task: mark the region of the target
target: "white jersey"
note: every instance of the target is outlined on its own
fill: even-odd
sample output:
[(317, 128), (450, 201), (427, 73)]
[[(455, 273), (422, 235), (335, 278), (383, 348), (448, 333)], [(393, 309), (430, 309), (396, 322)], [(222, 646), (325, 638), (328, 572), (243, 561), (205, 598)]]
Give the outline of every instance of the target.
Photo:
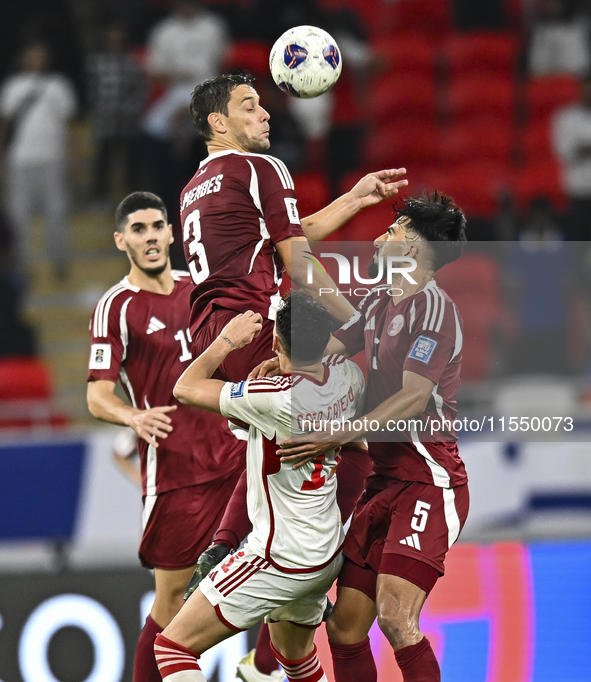
[(301, 416), (307, 413), (311, 405), (327, 414), (337, 402), (342, 406), (344, 419), (352, 419), (362, 407), (365, 382), (358, 365), (341, 356), (332, 355), (322, 359), (326, 374), (322, 383), (298, 374), (251, 380), (225, 384), (220, 395), (220, 409), (223, 415), (250, 425), (247, 450), (248, 513), (254, 528), (248, 538), (248, 545), (257, 554), (281, 571), (293, 573), (312, 572), (330, 563), (340, 550), (344, 537), (339, 509), (336, 503), (336, 467), (340, 458), (334, 450), (294, 471), (291, 463), (282, 463), (276, 454), (278, 442), (303, 434)]

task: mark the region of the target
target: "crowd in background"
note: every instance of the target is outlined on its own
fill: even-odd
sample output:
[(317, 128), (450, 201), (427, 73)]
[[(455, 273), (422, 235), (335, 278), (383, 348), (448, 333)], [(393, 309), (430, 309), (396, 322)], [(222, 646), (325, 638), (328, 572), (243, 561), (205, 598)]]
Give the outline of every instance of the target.
[[(528, 367), (528, 343), (548, 324), (548, 349), (556, 356), (556, 338), (573, 324), (562, 313), (575, 310), (575, 332), (589, 336), (589, 305), (583, 293), (573, 306), (570, 295), (591, 269), (584, 252), (557, 257), (558, 241), (591, 239), (591, 3), (583, 0), (247, 0), (204, 2), (193, 0), (8, 0), (0, 50), (0, 134), (3, 186), (2, 220), (2, 277), (17, 293), (27, 273), (29, 226), (34, 212), (44, 215), (46, 246), (56, 280), (67, 279), (70, 256), (66, 225), (72, 210), (111, 213), (119, 198), (138, 188), (154, 191), (164, 199), (177, 230), (178, 194), (207, 152), (191, 126), (187, 104), (194, 85), (225, 70), (246, 68), (255, 74), (263, 105), (271, 114), (271, 153), (284, 161), (294, 175), (302, 214), (313, 212), (347, 188), (369, 168), (406, 165), (413, 194), (436, 186), (452, 195), (468, 213), (470, 240), (521, 240), (505, 264), (510, 292), (520, 291), (523, 329), (519, 363)], [(335, 37), (343, 54), (344, 71), (334, 90), (316, 100), (287, 99), (270, 80), (267, 61), (270, 46), (285, 29), (302, 24), (320, 25)], [(569, 301), (554, 316), (534, 302), (540, 274), (524, 264), (537, 243), (555, 242), (549, 251), (558, 279), (554, 291)], [(85, 193), (72, 204), (71, 127), (82, 120), (92, 130), (92, 174)], [(580, 371), (585, 363), (587, 341), (564, 361), (555, 361), (556, 371)], [(361, 218), (343, 231), (342, 239), (368, 239), (377, 231)], [(497, 272), (487, 292), (492, 312), (504, 289)], [(502, 322), (491, 313), (483, 328), (488, 339)], [(2, 318), (19, 320), (16, 292)], [(0, 355), (14, 353), (14, 344), (5, 339), (0, 328)], [(18, 347), (22, 355), (36, 350), (31, 334)], [(27, 336), (26, 325), (12, 321), (9, 327)], [(175, 266), (183, 266), (181, 250), (172, 255)], [(487, 369), (475, 371), (475, 380), (487, 375)]]

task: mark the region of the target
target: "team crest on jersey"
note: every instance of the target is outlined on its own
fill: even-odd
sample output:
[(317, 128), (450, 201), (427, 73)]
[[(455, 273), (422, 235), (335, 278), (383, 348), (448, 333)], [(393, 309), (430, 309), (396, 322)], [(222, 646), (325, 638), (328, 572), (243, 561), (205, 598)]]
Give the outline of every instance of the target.
[(414, 343), (408, 357), (415, 360), (428, 364), (438, 342), (436, 340), (423, 336), (419, 336)]
[(244, 390), (245, 381), (242, 381), (238, 383), (233, 383), (230, 388), (230, 398), (240, 398), (243, 396)]
[(396, 336), (402, 329), (404, 325), (404, 317), (400, 314), (393, 318), (388, 327), (387, 331), (388, 335), (392, 336)]

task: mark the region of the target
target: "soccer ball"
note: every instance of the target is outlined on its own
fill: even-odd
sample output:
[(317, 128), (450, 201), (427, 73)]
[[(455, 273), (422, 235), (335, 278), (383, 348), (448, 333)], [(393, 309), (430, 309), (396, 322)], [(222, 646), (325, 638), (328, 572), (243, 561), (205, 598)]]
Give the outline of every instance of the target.
[(311, 26), (300, 26), (288, 30), (276, 41), (271, 51), (269, 61), (272, 78), (281, 90), (293, 96), (303, 98), (311, 98), (319, 96), (333, 86), (339, 78), (342, 68), (342, 63), (340, 51), (334, 39), (324, 30)]

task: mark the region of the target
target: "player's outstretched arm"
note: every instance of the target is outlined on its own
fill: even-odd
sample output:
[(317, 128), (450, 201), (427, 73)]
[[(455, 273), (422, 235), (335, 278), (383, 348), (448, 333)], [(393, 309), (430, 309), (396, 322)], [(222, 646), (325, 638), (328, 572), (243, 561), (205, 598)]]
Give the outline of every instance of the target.
[(168, 413), (177, 410), (176, 406), (159, 406), (146, 410), (140, 410), (129, 405), (115, 395), (115, 383), (106, 379), (88, 382), (87, 393), (87, 401), (90, 412), (95, 418), (112, 423), (131, 427), (140, 437), (153, 446), (158, 447), (157, 438), (166, 438), (173, 429)]
[(385, 199), (391, 199), (404, 187), (408, 186), (408, 180), (402, 177), (407, 173), (405, 168), (376, 171), (366, 175), (349, 191), (318, 212), (301, 220), (302, 227), (306, 236), (309, 241), (321, 241), (334, 232), (364, 208), (375, 205)]
[(224, 381), (211, 379), (214, 372), (225, 359), (229, 353), (245, 346), (251, 342), (262, 330), (262, 315), (250, 311), (238, 315), (225, 326), (220, 334), (206, 350), (186, 369), (177, 382), (173, 391), (174, 395), (181, 403), (220, 413), (219, 400)]

